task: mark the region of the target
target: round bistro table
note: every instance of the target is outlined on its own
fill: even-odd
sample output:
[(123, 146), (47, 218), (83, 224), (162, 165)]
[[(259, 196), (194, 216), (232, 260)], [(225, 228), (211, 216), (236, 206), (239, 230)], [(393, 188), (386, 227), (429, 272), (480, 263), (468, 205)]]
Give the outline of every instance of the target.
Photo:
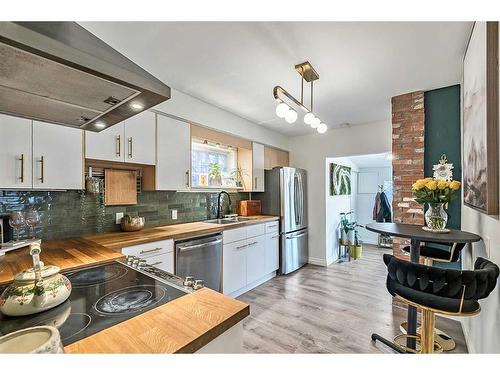
[[(470, 249), (473, 242), (481, 241), (481, 237), (473, 233), (452, 229), (447, 233), (436, 233), (423, 230), (421, 225), (390, 223), (372, 223), (366, 225), (366, 229), (376, 233), (402, 238), (406, 238), (411, 240), (410, 249), (410, 261), (414, 263), (419, 263), (420, 251), (420, 242), (447, 243), (467, 243)], [(408, 306), (408, 327), (407, 331), (408, 335), (416, 336), (417, 327), (417, 309), (412, 306)], [(388, 340), (376, 334), (372, 334), (372, 339), (377, 339), (387, 345), (399, 352), (405, 352), (403, 350)], [(416, 349), (416, 340), (413, 338), (407, 338), (407, 346), (412, 349)]]

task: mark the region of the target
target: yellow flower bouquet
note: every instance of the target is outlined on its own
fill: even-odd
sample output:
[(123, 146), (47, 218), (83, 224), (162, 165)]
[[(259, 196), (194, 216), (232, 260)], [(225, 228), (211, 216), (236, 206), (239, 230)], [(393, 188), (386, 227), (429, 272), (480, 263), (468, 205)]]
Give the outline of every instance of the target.
[(448, 204), (454, 197), (461, 186), (460, 182), (455, 180), (450, 182), (428, 177), (430, 178), (421, 179), (417, 180), (412, 186), (416, 202), (423, 204), (427, 203), (429, 207), (425, 214), (425, 217), (427, 228), (433, 231), (445, 231), (448, 216), (443, 207)]

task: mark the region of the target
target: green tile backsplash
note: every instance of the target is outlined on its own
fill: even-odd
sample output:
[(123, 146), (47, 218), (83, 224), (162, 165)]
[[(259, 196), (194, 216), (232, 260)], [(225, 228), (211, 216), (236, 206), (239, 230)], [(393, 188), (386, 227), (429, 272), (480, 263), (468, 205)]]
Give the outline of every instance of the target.
[[(38, 210), (41, 214), (41, 222), (36, 229), (36, 235), (44, 240), (65, 238), (103, 232), (120, 231), (120, 226), (115, 224), (115, 213), (120, 212), (137, 214), (145, 217), (147, 227), (205, 220), (216, 216), (216, 209), (217, 193), (179, 192), (168, 191), (154, 192), (143, 192), (138, 195), (138, 205), (120, 206), (104, 206), (102, 195), (89, 194), (84, 191), (0, 191), (0, 214), (7, 213), (18, 210), (25, 211), (31, 208)], [(248, 198), (248, 194), (240, 193), (230, 194), (234, 210), (237, 206), (237, 201)], [(178, 220), (171, 220), (171, 209), (178, 209)], [(21, 231), (22, 237), (28, 234), (28, 228)]]

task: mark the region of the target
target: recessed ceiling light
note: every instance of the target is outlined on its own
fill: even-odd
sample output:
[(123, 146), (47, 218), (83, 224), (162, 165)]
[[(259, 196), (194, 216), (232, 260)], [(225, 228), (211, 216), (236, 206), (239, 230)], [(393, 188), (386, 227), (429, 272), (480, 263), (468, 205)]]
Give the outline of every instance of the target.
[(142, 104), (135, 102), (134, 102), (130, 104), (130, 107), (135, 110), (140, 110), (144, 109), (144, 106)]

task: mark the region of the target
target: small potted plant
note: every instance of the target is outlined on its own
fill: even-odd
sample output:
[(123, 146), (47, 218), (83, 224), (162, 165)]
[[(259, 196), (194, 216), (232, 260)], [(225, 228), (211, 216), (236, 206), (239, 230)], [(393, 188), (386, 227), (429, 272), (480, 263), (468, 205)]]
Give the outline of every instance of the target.
[(352, 246), (351, 244), (351, 253), (354, 259), (356, 259), (361, 258), (362, 252), (362, 242), (359, 237), (359, 233), (357, 227), (361, 226), (356, 224), (356, 228), (354, 230), (354, 242)]
[(448, 215), (445, 210), (448, 204), (454, 197), (461, 186), (459, 181), (450, 181), (441, 180), (429, 177), (430, 178), (421, 179), (412, 184), (412, 188), (414, 193), (415, 201), (421, 204), (427, 204), (428, 208), (424, 215), (425, 219), (426, 225), (423, 229), (435, 232), (449, 232), (446, 228), (448, 217)]
[(221, 186), (222, 184), (221, 173), (221, 169), (219, 164), (215, 163), (211, 163), (209, 166), (209, 185), (212, 186)]

